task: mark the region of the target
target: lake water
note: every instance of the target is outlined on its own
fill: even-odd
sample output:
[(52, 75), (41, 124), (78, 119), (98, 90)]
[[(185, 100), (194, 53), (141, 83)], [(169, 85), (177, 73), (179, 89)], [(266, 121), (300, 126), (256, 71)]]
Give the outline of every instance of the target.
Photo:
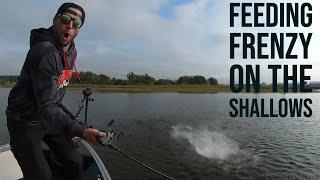
[[(124, 133), (124, 137), (115, 143), (119, 148), (158, 170), (162, 171), (179, 179), (292, 179), (320, 179), (320, 98), (319, 93), (305, 94), (197, 94), (163, 93), (99, 93), (95, 92), (92, 97), (96, 100), (89, 105), (89, 122), (95, 127), (106, 130), (108, 121), (115, 119), (113, 128)], [(231, 97), (268, 98), (278, 99), (283, 98), (311, 98), (313, 102), (312, 106), (313, 116), (309, 118), (230, 118), (228, 113), (230, 108), (228, 102)], [(154, 174), (125, 158), (116, 152), (100, 147), (95, 147), (105, 163), (113, 179), (162, 179), (158, 175)], [(9, 89), (0, 89), (1, 106), (0, 145), (9, 141), (4, 112), (6, 106)], [(78, 104), (82, 97), (81, 91), (70, 91), (66, 94), (64, 102), (75, 113)]]

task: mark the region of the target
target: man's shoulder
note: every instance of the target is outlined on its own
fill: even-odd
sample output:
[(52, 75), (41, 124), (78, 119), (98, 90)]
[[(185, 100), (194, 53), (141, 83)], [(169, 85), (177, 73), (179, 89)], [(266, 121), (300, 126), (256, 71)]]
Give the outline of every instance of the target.
[(56, 63), (56, 61), (55, 59), (59, 56), (59, 52), (56, 48), (51, 42), (47, 41), (43, 41), (35, 44), (31, 47), (28, 53), (27, 58), (30, 62), (32, 67), (34, 68), (39, 66), (41, 64), (43, 65), (41, 66), (52, 67), (50, 66), (55, 67), (54, 63)]
[(50, 54), (52, 54), (59, 53), (59, 52), (55, 46), (49, 41), (42, 41), (44, 42), (40, 42), (34, 45), (30, 48), (30, 53), (31, 53), (37, 56), (43, 56), (49, 53)]

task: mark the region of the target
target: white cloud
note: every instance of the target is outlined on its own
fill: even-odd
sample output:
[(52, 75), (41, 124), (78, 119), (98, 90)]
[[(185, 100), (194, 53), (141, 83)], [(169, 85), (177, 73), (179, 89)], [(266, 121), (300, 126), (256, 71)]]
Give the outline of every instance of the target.
[[(168, 19), (161, 16), (158, 11), (170, 2), (169, 0), (140, 0), (136, 1), (126, 0), (79, 0), (75, 2), (83, 6), (86, 11), (86, 21), (77, 40), (79, 70), (90, 70), (115, 76), (122, 76), (128, 72), (147, 73), (158, 78), (174, 78), (187, 74), (198, 74), (217, 77), (220, 81), (229, 82), (229, 66), (234, 63), (267, 63), (263, 61), (230, 61), (229, 56), (229, 32), (235, 30), (229, 28), (229, 1), (196, 0), (185, 4), (180, 4), (172, 8), (174, 18)], [(61, 2), (55, 1), (45, 1), (36, 0), (32, 1), (21, 1), (17, 2), (5, 1), (0, 6), (0, 21), (2, 25), (0, 32), (0, 68), (7, 64), (7, 68), (0, 69), (1, 74), (12, 74), (12, 72), (19, 72), (28, 49), (29, 33), (30, 29), (38, 27), (46, 27), (50, 26), (52, 18)], [(310, 62), (317, 65), (317, 53), (320, 46), (317, 32), (320, 26), (315, 17), (320, 17), (319, 2), (313, 0), (313, 23), (312, 28), (303, 29), (308, 32), (313, 31), (314, 35), (310, 49)], [(253, 32), (264, 31), (270, 32), (289, 31), (288, 29), (267, 29), (254, 29)], [(313, 70), (312, 77), (319, 79), (320, 75)], [(273, 61), (281, 64), (289, 61)], [(13, 59), (9, 63), (6, 59)], [(271, 79), (267, 76), (266, 81)], [(299, 61), (302, 63), (307, 61)]]

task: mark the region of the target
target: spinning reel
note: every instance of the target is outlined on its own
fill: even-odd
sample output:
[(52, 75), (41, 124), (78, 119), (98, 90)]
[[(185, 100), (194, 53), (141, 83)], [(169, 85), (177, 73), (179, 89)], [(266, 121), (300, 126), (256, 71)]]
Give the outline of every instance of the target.
[(103, 138), (98, 138), (97, 140), (101, 145), (106, 146), (110, 146), (113, 140), (118, 140), (124, 135), (121, 131), (118, 135), (112, 128), (111, 130), (111, 126), (114, 122), (113, 118), (108, 124), (108, 131), (102, 131), (106, 133), (106, 136), (102, 137)]

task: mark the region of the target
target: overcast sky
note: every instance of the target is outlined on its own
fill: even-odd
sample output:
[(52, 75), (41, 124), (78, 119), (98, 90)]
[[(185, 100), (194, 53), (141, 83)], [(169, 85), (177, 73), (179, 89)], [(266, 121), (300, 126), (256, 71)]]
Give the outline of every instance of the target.
[[(272, 75), (267, 69), (267, 64), (312, 64), (314, 68), (306, 73), (312, 76), (312, 81), (320, 81), (319, 65), (320, 60), (319, 56), (320, 40), (319, 36), (320, 26), (320, 11), (319, 2), (310, 0), (313, 6), (313, 23), (311, 28), (272, 28), (268, 29), (262, 28), (229, 28), (229, 0), (80, 0), (74, 1), (86, 10), (86, 20), (76, 41), (78, 52), (77, 65), (79, 70), (88, 71), (124, 78), (128, 72), (141, 73), (146, 73), (157, 78), (166, 78), (175, 79), (183, 75), (202, 75), (206, 77), (217, 77), (220, 83), (229, 83), (229, 69), (231, 65), (236, 63), (245, 64), (261, 64), (262, 74), (262, 81), (270, 81)], [(17, 1), (3, 0), (0, 5), (0, 75), (15, 75), (19, 73), (29, 48), (29, 37), (31, 29), (51, 26), (53, 17), (57, 9), (65, 1), (39, 0), (21, 0)], [(229, 32), (243, 32), (297, 32), (314, 33), (311, 41), (308, 60), (243, 60), (239, 59), (231, 61), (229, 57)], [(301, 53), (301, 48), (297, 47), (294, 52)]]

